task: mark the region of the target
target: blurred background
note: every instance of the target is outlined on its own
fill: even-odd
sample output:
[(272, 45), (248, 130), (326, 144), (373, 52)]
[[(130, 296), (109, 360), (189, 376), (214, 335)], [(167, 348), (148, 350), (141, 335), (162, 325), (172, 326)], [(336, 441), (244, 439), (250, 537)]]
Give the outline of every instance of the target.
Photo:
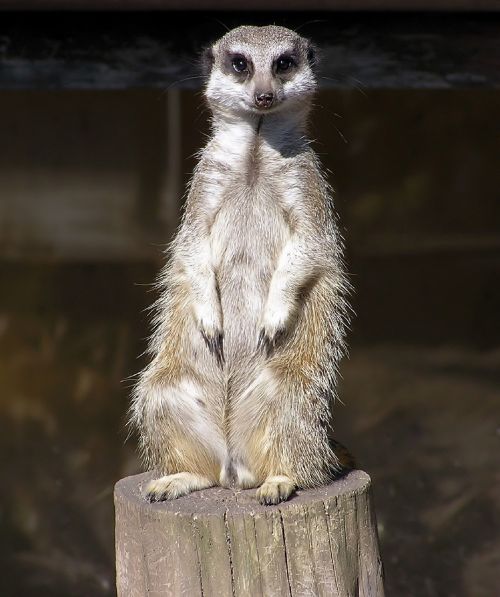
[[(340, 399), (335, 408), (336, 434), (372, 477), (388, 595), (415, 597), (491, 597), (497, 593), (500, 564), (500, 308), (499, 90), (495, 89), (372, 89), (360, 82), (349, 89), (324, 89), (319, 93), (311, 125), (315, 148), (327, 169), (345, 238), (348, 268), (355, 291), (351, 301), (356, 313), (349, 336), (350, 355), (341, 366)], [(102, 596), (114, 594), (113, 484), (120, 478), (140, 471), (135, 436), (127, 437), (126, 418), (132, 377), (143, 365), (149, 322), (145, 310), (156, 298), (152, 284), (164, 260), (162, 251), (178, 224), (183, 191), (209, 128), (201, 91), (170, 88), (114, 90), (1, 90), (0, 95), (0, 424), (1, 483), (0, 518), (0, 593), (9, 596)]]

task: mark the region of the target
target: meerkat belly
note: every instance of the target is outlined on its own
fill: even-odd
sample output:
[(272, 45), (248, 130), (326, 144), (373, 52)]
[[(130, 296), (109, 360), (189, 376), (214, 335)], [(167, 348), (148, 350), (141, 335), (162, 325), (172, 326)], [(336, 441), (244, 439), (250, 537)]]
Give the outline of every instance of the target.
[(255, 353), (256, 344), (261, 316), (267, 297), (271, 278), (281, 251), (289, 235), (289, 230), (284, 214), (271, 190), (262, 191), (242, 189), (235, 196), (233, 188), (231, 201), (225, 201), (218, 212), (211, 231), (211, 245), (217, 277), (223, 314), (225, 357), (231, 360), (244, 358)]

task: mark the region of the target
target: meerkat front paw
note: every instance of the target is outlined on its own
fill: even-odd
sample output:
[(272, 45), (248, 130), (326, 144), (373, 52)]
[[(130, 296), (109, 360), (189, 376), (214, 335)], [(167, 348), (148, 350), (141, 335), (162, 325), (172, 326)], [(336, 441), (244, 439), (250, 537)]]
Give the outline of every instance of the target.
[(207, 488), (213, 486), (213, 482), (206, 478), (192, 473), (183, 472), (170, 475), (167, 475), (149, 482), (145, 490), (145, 497), (150, 502), (156, 502), (175, 499), (188, 494), (194, 491)]
[(257, 490), (256, 495), (258, 501), (264, 505), (273, 505), (287, 500), (295, 489), (295, 485), (288, 476), (270, 476), (265, 481)]
[(268, 303), (264, 311), (257, 344), (259, 350), (265, 349), (268, 356), (276, 347), (279, 342), (286, 333), (290, 316), (290, 309), (288, 305), (284, 303)]
[(197, 308), (197, 326), (211, 354), (215, 356), (218, 364), (222, 366), (224, 362), (223, 343), (223, 335), (221, 318), (215, 309), (205, 308)]

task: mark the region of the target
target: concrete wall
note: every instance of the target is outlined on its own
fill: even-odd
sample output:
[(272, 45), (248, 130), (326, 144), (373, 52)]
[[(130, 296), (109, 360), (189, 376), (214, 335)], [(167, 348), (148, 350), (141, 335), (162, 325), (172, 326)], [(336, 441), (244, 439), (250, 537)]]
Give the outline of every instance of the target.
[(69, 92), (59, 93), (37, 92), (5, 92), (0, 95), (0, 252), (3, 259), (42, 260), (126, 261), (150, 259), (159, 253), (153, 244), (167, 241), (176, 224), (179, 201), (179, 166), (175, 158), (182, 150), (180, 139), (174, 138), (176, 144), (174, 152), (167, 151), (169, 130), (175, 137), (177, 129), (170, 113), (176, 109), (176, 94), (142, 91), (132, 92)]

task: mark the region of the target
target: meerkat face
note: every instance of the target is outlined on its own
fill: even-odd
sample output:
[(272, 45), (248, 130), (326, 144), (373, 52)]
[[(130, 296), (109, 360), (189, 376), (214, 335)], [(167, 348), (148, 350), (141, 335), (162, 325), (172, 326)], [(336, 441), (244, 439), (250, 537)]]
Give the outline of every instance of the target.
[(313, 70), (315, 59), (314, 51), (309, 41), (290, 30), (283, 27), (273, 26), (260, 27), (242, 26), (227, 33), (208, 50), (206, 55), (207, 69), (209, 74), (205, 94), (210, 105), (215, 112), (222, 111), (242, 116), (246, 113), (262, 115), (283, 110), (296, 110), (308, 105), (317, 85)]

